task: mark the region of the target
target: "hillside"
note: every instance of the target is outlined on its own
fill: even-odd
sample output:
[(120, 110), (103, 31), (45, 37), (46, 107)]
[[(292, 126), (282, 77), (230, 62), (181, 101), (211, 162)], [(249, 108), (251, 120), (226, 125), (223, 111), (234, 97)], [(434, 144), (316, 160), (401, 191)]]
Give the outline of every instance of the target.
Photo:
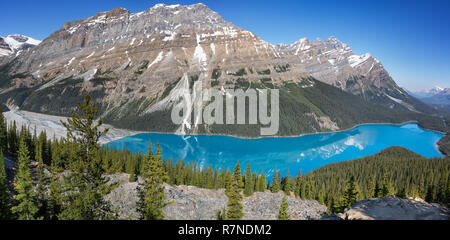
[(419, 197), (429, 202), (435, 202), (442, 203), (446, 205), (450, 204), (450, 159), (446, 158), (436, 158), (428, 159), (401, 147), (391, 147), (375, 155), (366, 157), (360, 159), (327, 165), (304, 175), (297, 179), (301, 184), (301, 186), (309, 186), (310, 190), (306, 194), (307, 198), (318, 199), (320, 194), (326, 193), (325, 198), (329, 206), (340, 201), (347, 185), (347, 181), (353, 176), (355, 180), (359, 192), (358, 199), (360, 200), (379, 196), (381, 189), (383, 185), (387, 187), (389, 193), (401, 197)]

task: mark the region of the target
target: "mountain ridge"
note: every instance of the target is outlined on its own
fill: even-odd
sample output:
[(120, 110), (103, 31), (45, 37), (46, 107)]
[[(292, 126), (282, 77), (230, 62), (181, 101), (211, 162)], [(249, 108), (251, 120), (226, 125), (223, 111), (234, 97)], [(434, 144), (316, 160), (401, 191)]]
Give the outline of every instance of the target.
[[(355, 55), (349, 46), (332, 37), (324, 41), (300, 40), (290, 45), (271, 45), (250, 32), (235, 26), (203, 4), (197, 4), (184, 6), (158, 4), (144, 11), (133, 14), (122, 8), (96, 14), (89, 18), (69, 22), (30, 51), (20, 55), (0, 67), (0, 99), (10, 107), (57, 115), (66, 115), (72, 112), (82, 94), (89, 93), (100, 106), (103, 117), (114, 124), (130, 121), (150, 125), (148, 121), (156, 121), (160, 125), (138, 130), (175, 131), (167, 119), (173, 104), (181, 98), (179, 92), (192, 90), (199, 85), (218, 89), (231, 88), (283, 88), (298, 95), (287, 94), (282, 103), (287, 115), (285, 119), (285, 134), (324, 131), (335, 129), (336, 122), (340, 122), (339, 128), (347, 127), (347, 123), (360, 123), (365, 117), (358, 114), (360, 119), (348, 119), (343, 108), (340, 113), (331, 111), (323, 104), (334, 105), (349, 97), (316, 82), (311, 77), (348, 93), (362, 97), (350, 112), (369, 107), (364, 101), (381, 105), (373, 112), (387, 112), (380, 108), (389, 108), (406, 112), (394, 121), (418, 120), (411, 113), (433, 113), (433, 109), (411, 97), (396, 84), (378, 60), (367, 54), (360, 56)], [(192, 129), (190, 133), (226, 131), (219, 126), (204, 126), (200, 129)], [(293, 123), (294, 116), (290, 116), (294, 110), (297, 119), (300, 115), (308, 126), (302, 127)], [(325, 94), (332, 91), (336, 99), (328, 99)], [(324, 101), (317, 99), (311, 102), (316, 96), (311, 93), (316, 92)], [(387, 121), (393, 121), (393, 116), (386, 116)], [(383, 117), (371, 115), (375, 118), (379, 122)], [(292, 123), (301, 130), (292, 130)], [(318, 87), (308, 93), (306, 89)], [(399, 115), (392, 111), (388, 111), (392, 115)]]

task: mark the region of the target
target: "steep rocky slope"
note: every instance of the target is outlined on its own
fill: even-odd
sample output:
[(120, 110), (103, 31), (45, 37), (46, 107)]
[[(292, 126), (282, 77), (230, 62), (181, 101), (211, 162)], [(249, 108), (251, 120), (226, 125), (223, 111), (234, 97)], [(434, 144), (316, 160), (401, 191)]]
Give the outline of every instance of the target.
[[(315, 42), (303, 39), (291, 45), (274, 46), (262, 40), (253, 34), (226, 21), (218, 14), (202, 4), (185, 6), (159, 4), (147, 10), (133, 14), (122, 8), (100, 13), (88, 18), (67, 23), (36, 47), (19, 55), (0, 67), (0, 100), (10, 107), (56, 115), (69, 115), (85, 93), (89, 93), (101, 107), (101, 112), (106, 121), (116, 126), (138, 130), (190, 133), (242, 133), (247, 136), (253, 136), (255, 131), (251, 128), (198, 125), (192, 123), (175, 126), (170, 122), (170, 111), (183, 95), (196, 89), (209, 88), (225, 89), (232, 88), (282, 88), (280, 104), (283, 111), (279, 136), (341, 129), (357, 123), (372, 122), (396, 122), (419, 119), (410, 112), (433, 112), (433, 110), (410, 96), (396, 85), (379, 61), (369, 55), (356, 56), (347, 45), (334, 38)], [(375, 109), (373, 117), (349, 116), (346, 109), (326, 113), (328, 106), (344, 106), (351, 112), (357, 112), (363, 109)], [(316, 84), (310, 76), (343, 90), (332, 97), (325, 95), (331, 91), (325, 85)], [(361, 96), (366, 100), (386, 107), (371, 105), (362, 99), (353, 98), (354, 106), (346, 106), (347, 102), (341, 99), (349, 99), (345, 92)], [(399, 117), (394, 111), (389, 112), (386, 108), (400, 109), (406, 113)], [(308, 89), (323, 94), (307, 96)], [(302, 120), (302, 126), (296, 123), (295, 118)]]

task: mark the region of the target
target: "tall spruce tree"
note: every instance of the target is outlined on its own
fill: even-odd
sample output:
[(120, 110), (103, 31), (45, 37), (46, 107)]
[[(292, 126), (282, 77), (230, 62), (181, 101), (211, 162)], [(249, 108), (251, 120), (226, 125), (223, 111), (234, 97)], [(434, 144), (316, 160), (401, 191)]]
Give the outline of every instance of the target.
[(257, 185), (259, 185), (258, 189), (259, 187), (258, 191), (263, 192), (266, 190), (266, 175), (265, 175), (263, 170), (261, 170), (261, 174), (259, 180), (259, 184)]
[(102, 123), (101, 119), (95, 120), (99, 109), (92, 101), (89, 95), (86, 95), (83, 103), (78, 103), (78, 107), (81, 114), (74, 112), (67, 122), (61, 122), (67, 128), (67, 136), (65, 140), (66, 149), (71, 153), (66, 167), (70, 172), (64, 176), (63, 187), (63, 192), (68, 194), (63, 194), (63, 204), (59, 219), (87, 220), (104, 219), (110, 219), (115, 217), (110, 207), (111, 205), (104, 197), (110, 192), (112, 187), (107, 184), (107, 178), (102, 174), (106, 173), (102, 167), (102, 161), (99, 155), (100, 151), (99, 139), (107, 133), (109, 129), (100, 130)]
[(243, 197), (241, 193), (242, 188), (242, 184), (241, 171), (239, 164), (239, 160), (234, 169), (230, 189), (227, 194), (228, 198), (228, 210), (226, 215), (226, 219), (229, 220), (241, 220), (244, 215), (243, 211), (243, 207), (242, 203)]
[(164, 164), (161, 153), (161, 150), (158, 143), (157, 147), (157, 151), (155, 155), (153, 155), (151, 142), (149, 142), (149, 148), (148, 152), (145, 156), (142, 164), (142, 171), (143, 183), (139, 185), (138, 192), (139, 198), (138, 207), (138, 211), (142, 220), (160, 220), (165, 219), (162, 210), (167, 204), (165, 195), (163, 183), (168, 179), (167, 173), (164, 168)]
[(249, 196), (253, 194), (254, 181), (253, 180), (250, 164), (250, 162), (249, 161), (247, 166), (246, 173), (244, 188), (244, 194), (245, 196)]
[(0, 149), (4, 152), (6, 152), (8, 147), (7, 132), (7, 126), (6, 121), (3, 115), (3, 111), (1, 107), (0, 108)]
[(280, 191), (281, 189), (280, 177), (279, 172), (278, 173), (276, 166), (273, 174), (272, 184), (271, 187), (271, 191), (272, 193), (276, 193)]
[(287, 212), (288, 210), (288, 206), (286, 197), (283, 197), (282, 202), (279, 209), (279, 213), (277, 217), (278, 220), (289, 220), (289, 216)]
[(36, 220), (39, 209), (36, 203), (36, 197), (33, 190), (33, 184), (30, 169), (28, 164), (30, 160), (28, 148), (27, 148), (24, 137), (20, 138), (18, 157), (18, 168), (14, 185), (15, 191), (16, 193), (13, 197), (16, 202), (12, 208), (12, 212), (16, 215), (19, 220)]
[(0, 220), (11, 220), (10, 201), (8, 183), (6, 172), (5, 164), (2, 149), (0, 149)]
[(342, 201), (342, 204), (341, 209), (343, 210), (348, 207), (349, 207), (357, 201), (358, 192), (356, 186), (355, 180), (353, 176), (349, 179)]

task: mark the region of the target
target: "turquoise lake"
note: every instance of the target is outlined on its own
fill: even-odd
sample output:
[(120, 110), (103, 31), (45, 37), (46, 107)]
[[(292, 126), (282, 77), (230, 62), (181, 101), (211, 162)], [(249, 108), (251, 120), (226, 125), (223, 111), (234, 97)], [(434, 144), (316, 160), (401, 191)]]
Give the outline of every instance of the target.
[(269, 178), (276, 167), (285, 175), (289, 169), (291, 175), (297, 175), (300, 170), (305, 173), (331, 163), (355, 159), (377, 153), (388, 147), (395, 146), (401, 146), (426, 157), (442, 157), (441, 153), (436, 149), (436, 142), (443, 137), (442, 133), (421, 129), (416, 123), (408, 123), (403, 125), (393, 125), (389, 124), (377, 125), (362, 125), (346, 131), (333, 133), (314, 134), (297, 137), (289, 137), (249, 139), (221, 136), (190, 135), (182, 136), (170, 134), (145, 133), (132, 136), (108, 143), (109, 147), (120, 149), (125, 148), (134, 152), (140, 151), (146, 154), (149, 140), (155, 145), (159, 141), (166, 160), (172, 155), (174, 162), (178, 159), (183, 159), (187, 162), (194, 161), (201, 167), (207, 166), (232, 169), (239, 159), (243, 171), (245, 169), (249, 160), (253, 171), (261, 172), (262, 168)]

